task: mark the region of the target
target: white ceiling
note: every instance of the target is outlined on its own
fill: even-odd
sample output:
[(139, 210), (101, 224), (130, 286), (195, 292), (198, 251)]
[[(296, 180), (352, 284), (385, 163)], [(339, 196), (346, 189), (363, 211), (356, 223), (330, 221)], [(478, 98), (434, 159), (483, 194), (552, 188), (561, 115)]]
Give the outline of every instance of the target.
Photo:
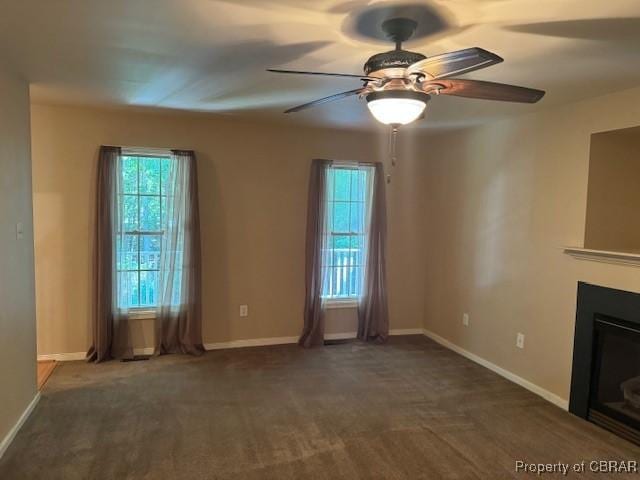
[[(0, 0), (0, 59), (21, 72), (32, 84), (32, 98), (37, 102), (149, 106), (262, 117), (285, 122), (307, 122), (349, 127), (368, 127), (374, 124), (361, 100), (353, 98), (284, 117), (284, 108), (358, 86), (358, 80), (276, 75), (264, 71), (269, 67), (360, 73), (365, 60), (372, 54), (391, 48), (353, 33), (354, 14), (387, 2), (345, 0)], [(405, 48), (431, 55), (477, 45), (503, 56), (505, 63), (473, 73), (467, 77), (524, 85), (547, 90), (547, 96), (536, 106), (444, 97), (433, 98), (424, 126), (443, 127), (475, 122), (489, 118), (519, 113), (640, 85), (640, 0), (436, 0), (429, 2), (449, 23), (448, 31), (405, 44)]]

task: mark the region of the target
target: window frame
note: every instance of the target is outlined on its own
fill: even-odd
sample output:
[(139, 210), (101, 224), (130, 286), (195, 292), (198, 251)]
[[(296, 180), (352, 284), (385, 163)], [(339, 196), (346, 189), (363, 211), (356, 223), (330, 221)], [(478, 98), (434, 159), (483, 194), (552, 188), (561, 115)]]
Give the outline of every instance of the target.
[[(340, 236), (353, 238), (354, 237), (362, 237), (364, 245), (368, 242), (370, 233), (368, 228), (366, 216), (368, 208), (367, 203), (372, 200), (365, 197), (361, 200), (353, 200), (351, 189), (353, 184), (350, 182), (349, 190), (350, 188), (349, 200), (336, 200), (335, 190), (336, 186), (334, 177), (332, 200), (329, 200), (328, 190), (325, 193), (325, 209), (333, 214), (333, 209), (328, 208), (329, 204), (344, 203), (350, 204), (349, 217), (349, 225), (351, 228), (351, 206), (354, 204), (362, 204), (362, 213), (365, 226), (363, 232), (357, 232), (351, 231), (345, 232), (333, 230), (334, 217), (330, 218), (331, 227), (326, 234), (329, 237)], [(322, 301), (327, 309), (340, 309), (355, 308), (359, 305), (360, 294), (348, 296), (326, 296), (321, 294)], [(326, 168), (329, 170), (349, 170), (352, 172), (360, 172), (359, 164), (355, 162), (344, 163), (335, 163), (331, 164)], [(361, 269), (362, 278), (365, 275), (366, 261), (363, 254), (362, 261), (362, 265), (354, 266)], [(321, 269), (327, 268), (330, 269), (337, 267), (333, 265), (326, 266), (322, 264)], [(365, 252), (365, 246), (360, 249), (362, 254)], [(328, 189), (328, 182), (324, 185)]]
[[(134, 270), (121, 270), (116, 267), (116, 274), (123, 272), (138, 272), (138, 289), (140, 284), (140, 272), (145, 272), (150, 271), (159, 272), (159, 269), (140, 269), (140, 237), (145, 236), (156, 236), (162, 238), (165, 234), (164, 230), (152, 231), (140, 230), (140, 197), (158, 197), (160, 200), (160, 222), (162, 223), (163, 196), (166, 198), (167, 194), (163, 195), (162, 182), (162, 164), (160, 172), (159, 194), (140, 194), (141, 172), (140, 165), (138, 162), (136, 181), (136, 194), (121, 192), (115, 194), (124, 199), (125, 196), (135, 196), (137, 200), (138, 230), (125, 230), (122, 232), (115, 232), (119, 235), (134, 235), (138, 238), (137, 245), (137, 262), (138, 268)], [(142, 158), (166, 159), (171, 159), (171, 151), (162, 149), (129, 147), (131, 148), (123, 148), (121, 152), (121, 162), (123, 162), (125, 157), (134, 157), (138, 159)], [(128, 318), (135, 320), (155, 319), (156, 315), (157, 304), (152, 306), (146, 305), (142, 306), (128, 307)], [(117, 255), (114, 261), (117, 262)], [(140, 298), (140, 291), (138, 295)]]

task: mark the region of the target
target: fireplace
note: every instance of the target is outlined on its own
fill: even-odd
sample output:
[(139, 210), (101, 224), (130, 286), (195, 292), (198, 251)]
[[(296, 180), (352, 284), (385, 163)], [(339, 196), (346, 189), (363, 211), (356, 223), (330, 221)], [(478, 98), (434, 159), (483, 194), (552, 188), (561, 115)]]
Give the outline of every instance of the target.
[(640, 294), (602, 287), (580, 282), (578, 286), (578, 297), (570, 403), (569, 410), (573, 413), (605, 428), (635, 443), (640, 444)]

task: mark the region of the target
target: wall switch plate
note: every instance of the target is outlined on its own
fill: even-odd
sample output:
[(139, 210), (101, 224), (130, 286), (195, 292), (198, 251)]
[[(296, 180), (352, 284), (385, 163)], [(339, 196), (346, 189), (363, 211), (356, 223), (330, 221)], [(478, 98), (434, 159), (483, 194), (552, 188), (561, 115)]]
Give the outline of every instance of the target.
[(522, 333), (518, 333), (517, 335), (516, 342), (516, 346), (521, 349), (525, 349), (524, 348), (525, 335)]
[(463, 325), (465, 326), (469, 326), (469, 314), (467, 313), (463, 313), (462, 322)]
[(24, 237), (24, 227), (22, 222), (18, 222), (16, 225), (16, 236), (17, 240), (22, 240)]
[(247, 317), (248, 315), (248, 305), (240, 305), (240, 309), (239, 311), (240, 317)]

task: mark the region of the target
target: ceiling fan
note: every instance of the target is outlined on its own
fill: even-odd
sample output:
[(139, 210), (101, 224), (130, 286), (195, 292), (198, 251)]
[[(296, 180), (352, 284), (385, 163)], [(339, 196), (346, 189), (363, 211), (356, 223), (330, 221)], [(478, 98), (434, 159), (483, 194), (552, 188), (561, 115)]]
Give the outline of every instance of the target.
[(410, 123), (421, 117), (432, 95), (448, 95), (471, 98), (526, 103), (537, 103), (546, 93), (541, 90), (505, 84), (476, 80), (452, 78), (450, 77), (463, 74), (491, 66), (503, 61), (502, 57), (481, 48), (475, 47), (429, 57), (419, 53), (402, 50), (402, 43), (411, 38), (417, 26), (416, 22), (408, 18), (399, 17), (386, 20), (381, 26), (387, 37), (395, 43), (395, 49), (374, 55), (364, 64), (364, 75), (275, 69), (267, 70), (276, 73), (358, 78), (364, 83), (361, 87), (326, 97), (288, 109), (284, 113), (292, 113), (329, 102), (357, 95), (366, 99), (369, 110), (378, 121), (396, 127)]

